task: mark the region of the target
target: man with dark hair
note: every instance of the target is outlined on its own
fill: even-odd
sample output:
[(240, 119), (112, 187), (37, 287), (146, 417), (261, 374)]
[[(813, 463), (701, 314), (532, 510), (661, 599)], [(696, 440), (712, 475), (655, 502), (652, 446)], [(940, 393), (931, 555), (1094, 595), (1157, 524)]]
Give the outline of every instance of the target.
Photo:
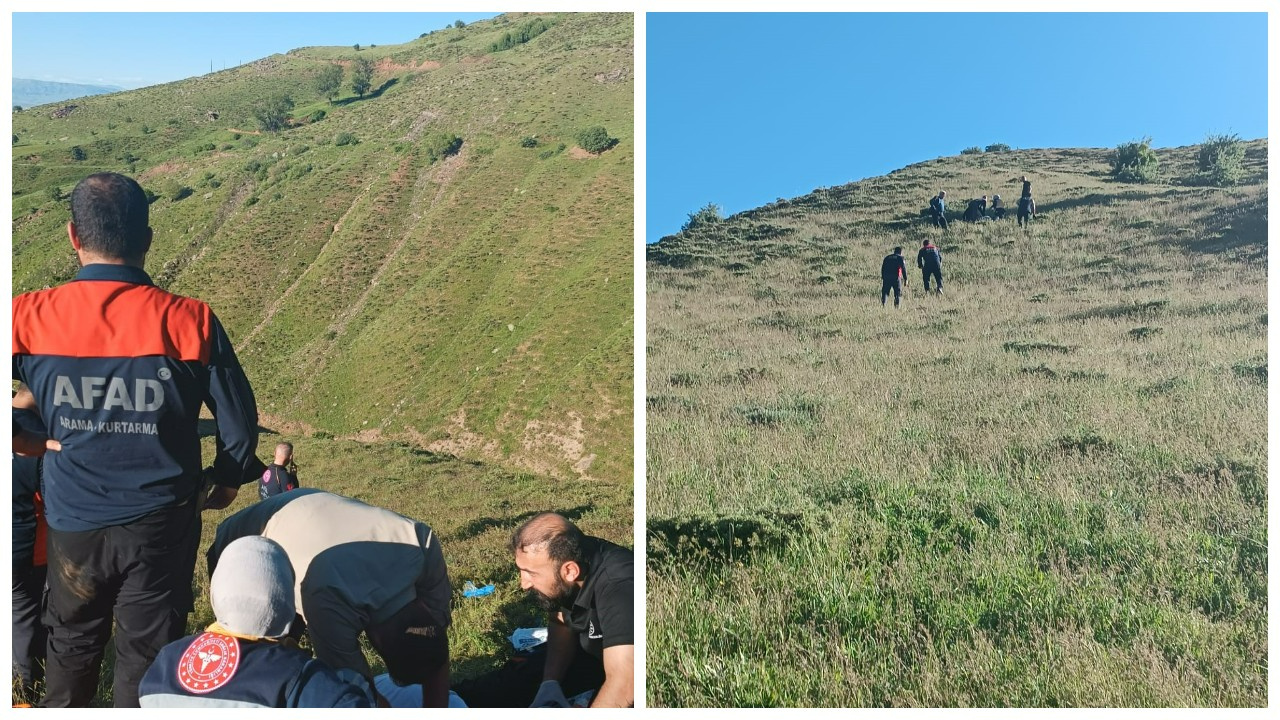
[(360, 635), (365, 633), (396, 685), (422, 684), (423, 707), (447, 707), (449, 684), (449, 650), (447, 634), (452, 593), (438, 536), (424, 523), (342, 496), (310, 488), (280, 494), (245, 508), (221, 522), (206, 558), (212, 575), (225, 548), (238, 538), (257, 535), (276, 541), (286, 552), (294, 571), (296, 604), (317, 657), (335, 670), (349, 669), (364, 677), (371, 695), (377, 698), (373, 674), (360, 646)]
[(927, 237), (923, 242), (921, 248), (918, 252), (917, 259), (918, 268), (922, 270), (924, 292), (929, 293), (930, 281), (931, 277), (936, 279), (937, 294), (942, 295), (942, 289), (941, 256), (940, 251)]
[(969, 202), (963, 217), (966, 222), (977, 222), (984, 217), (987, 206), (987, 196), (985, 195), (978, 199), (973, 199)]
[[(84, 707), (94, 698), (106, 644), (114, 629), (115, 666), (112, 697), (117, 707), (138, 707), (138, 681), (161, 648), (185, 633), (186, 614), (193, 609), (192, 582), (202, 508), (219, 509), (232, 503), (241, 485), (259, 478), (265, 466), (256, 458), (257, 412), (254, 396), (224, 329), (206, 303), (157, 289), (143, 268), (152, 239), (145, 193), (133, 179), (105, 172), (84, 178), (73, 191), (68, 236), (82, 267), (74, 281), (13, 299), (13, 375), (32, 391), (32, 405), (44, 421), (50, 435), (43, 466), (49, 553), (46, 619), (49, 630), (45, 707)], [(207, 474), (203, 471), (198, 423), (202, 404), (211, 410), (217, 422), (216, 457)]]
[(896, 246), (891, 254), (885, 256), (882, 262), (882, 293), (881, 297), (882, 307), (885, 306), (889, 293), (893, 291), (895, 308), (899, 306), (903, 287), (906, 283), (905, 261), (902, 255), (902, 246)]
[(293, 458), (293, 447), (291, 443), (283, 442), (277, 444), (273, 463), (267, 466), (259, 485), (259, 497), (263, 500), (276, 495), (296, 489), (300, 487), (297, 477), (297, 466)]
[(509, 666), (485, 676), (461, 683), (454, 690), (472, 707), (569, 707), (568, 697), (595, 690), (590, 707), (628, 707), (634, 705), (634, 553), (610, 542), (583, 534), (571, 521), (555, 513), (539, 513), (515, 531), (510, 545), (522, 585), (549, 614), (546, 649), (516, 667)]

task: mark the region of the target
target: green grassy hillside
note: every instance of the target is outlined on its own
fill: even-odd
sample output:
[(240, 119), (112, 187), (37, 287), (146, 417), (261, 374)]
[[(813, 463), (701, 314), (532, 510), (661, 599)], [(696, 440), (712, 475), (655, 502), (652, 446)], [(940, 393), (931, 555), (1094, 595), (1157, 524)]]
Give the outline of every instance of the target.
[[(648, 598), (649, 700), (652, 705), (1051, 706), (1263, 706), (1267, 705), (1267, 225), (1266, 140), (1247, 143), (1246, 178), (1231, 189), (1177, 183), (1194, 172), (1196, 147), (1159, 151), (1167, 185), (1136, 185), (1112, 181), (1105, 150), (1033, 150), (941, 158), (853, 184), (822, 189), (670, 237), (648, 249)], [(1023, 173), (1032, 177), (1041, 215), (1027, 232), (1013, 222), (959, 223), (965, 199), (998, 192), (1014, 207)], [(912, 282), (900, 309), (879, 305), (879, 262), (896, 244), (904, 247)], [(924, 296), (914, 254), (926, 238), (944, 253), (945, 296)], [(946, 189), (956, 217), (947, 233), (931, 227), (922, 211), (938, 189)]]
[[(69, 113), (52, 104), (14, 114), (13, 289), (17, 293), (65, 282), (78, 270), (65, 233), (69, 191), (80, 178), (101, 170), (125, 171), (158, 196), (150, 207), (155, 242), (146, 267), (160, 286), (208, 301), (225, 324), (257, 394), (263, 428), (259, 453), (265, 460), (281, 438), (297, 444), (302, 484), (348, 494), (428, 522), (440, 533), (456, 593), (451, 639), (454, 677), (470, 676), (501, 663), (513, 628), (538, 623), (541, 615), (524, 598), (505, 545), (511, 531), (537, 510), (559, 510), (577, 521), (586, 532), (632, 545), (633, 189), (633, 16), (629, 14), (508, 15), (431, 33), (402, 45), (362, 48), (305, 47), (211, 75), (135, 91), (77, 100)], [(294, 125), (275, 134), (257, 130), (254, 109), (281, 92), (294, 100)], [(343, 89), (332, 103), (313, 88), (313, 77), (334, 61), (348, 66)], [(619, 142), (596, 156), (576, 147), (576, 134), (598, 124)], [(350, 92), (350, 66), (357, 56), (374, 62), (373, 90), (361, 98)], [(540, 17), (552, 26), (523, 44), (497, 51), (491, 46)], [(257, 500), (250, 485), (227, 512), (205, 513), (205, 547), (225, 515)], [(462, 582), (498, 583), (498, 593), (476, 601), (461, 598)], [(213, 619), (203, 598), (189, 625), (201, 628)]]
[[(163, 287), (207, 300), (224, 321), (255, 384), (264, 414), (333, 434), (396, 438), (540, 472), (630, 482), (631, 453), (632, 38), (631, 15), (552, 15), (553, 27), (525, 44), (494, 53), (489, 46), (529, 18), (510, 16), (434, 33), (402, 45), (371, 48), (304, 48), (210, 75), (103, 98), (84, 98), (66, 118), (51, 118), (52, 105), (14, 115), (14, 292), (66, 281), (77, 269), (65, 237), (66, 203), (51, 193), (67, 193), (80, 177), (100, 169), (130, 172), (160, 196), (151, 208), (156, 240), (147, 268)], [(312, 88), (312, 78), (328, 62), (350, 63), (357, 55), (375, 62), (374, 91), (361, 100), (346, 87), (332, 105)], [(296, 119), (324, 109), (323, 120), (257, 136), (253, 107), (277, 92), (291, 94)], [(602, 124), (620, 144), (596, 157), (575, 149), (575, 133)], [(442, 157), (443, 137), (462, 138), (458, 154)], [(342, 132), (355, 136), (357, 144), (335, 144)], [(174, 201), (181, 186), (192, 193)]]

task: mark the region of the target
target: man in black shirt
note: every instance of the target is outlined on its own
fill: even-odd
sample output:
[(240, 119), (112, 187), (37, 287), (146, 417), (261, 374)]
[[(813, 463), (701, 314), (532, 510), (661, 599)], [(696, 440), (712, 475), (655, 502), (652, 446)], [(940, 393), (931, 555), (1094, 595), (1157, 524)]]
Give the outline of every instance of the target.
[(881, 298), (882, 306), (885, 306), (890, 291), (894, 292), (894, 301), (895, 307), (899, 306), (903, 287), (906, 283), (905, 261), (902, 255), (902, 247), (897, 245), (892, 253), (886, 256), (882, 262), (882, 294)]
[(918, 252), (917, 263), (923, 274), (923, 284), (925, 293), (929, 292), (931, 277), (936, 278), (937, 294), (942, 295), (941, 253), (939, 249), (926, 238)]
[(564, 516), (541, 512), (515, 531), (510, 545), (520, 577), (521, 587), (529, 591), (549, 613), (548, 634), (545, 653), (507, 666), (488, 675), (458, 684), (454, 689), (471, 707), (492, 706), (568, 707), (567, 697), (597, 689), (590, 707), (628, 707), (634, 705), (634, 557), (631, 551), (602, 539), (586, 536)]
[(276, 445), (274, 462), (268, 466), (261, 479), (259, 486), (260, 501), (279, 494), (296, 489), (300, 486), (297, 477), (297, 466), (293, 458), (293, 447), (291, 443), (283, 442)]

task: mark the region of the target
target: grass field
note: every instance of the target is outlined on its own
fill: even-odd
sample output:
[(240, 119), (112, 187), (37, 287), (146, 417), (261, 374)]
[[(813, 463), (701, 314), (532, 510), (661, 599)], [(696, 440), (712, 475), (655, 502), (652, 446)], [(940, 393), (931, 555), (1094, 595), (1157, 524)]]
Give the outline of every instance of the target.
[[(945, 158), (751, 211), (651, 246), (648, 265), (648, 701), (654, 706), (1267, 706), (1266, 142), (1248, 144), (1249, 177), (1236, 188), (1120, 184), (1107, 177), (1105, 150), (1039, 150)], [(929, 197), (945, 188), (954, 208), (984, 193), (1016, 199), (1024, 172), (1032, 177), (1041, 215), (1027, 232), (1010, 220), (934, 230), (921, 214)], [(880, 258), (902, 244), (912, 281), (900, 310), (878, 303)], [(924, 296), (913, 255), (926, 237), (942, 249), (945, 296)], [(1160, 151), (1167, 178), (1191, 174), (1194, 147)]]

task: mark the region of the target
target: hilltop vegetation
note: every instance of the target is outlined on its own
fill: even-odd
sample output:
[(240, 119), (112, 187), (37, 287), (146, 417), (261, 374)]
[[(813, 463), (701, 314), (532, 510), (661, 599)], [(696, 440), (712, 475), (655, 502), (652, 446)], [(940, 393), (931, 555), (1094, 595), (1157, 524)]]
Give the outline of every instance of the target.
[[(21, 111), (13, 116), (13, 292), (17, 293), (65, 282), (78, 270), (65, 233), (70, 188), (83, 176), (108, 169), (134, 175), (149, 193), (155, 238), (146, 269), (161, 287), (207, 300), (221, 318), (253, 383), (263, 426), (259, 455), (266, 458), (279, 438), (297, 443), (303, 485), (345, 493), (426, 521), (439, 532), (457, 592), (452, 639), (454, 677), (465, 677), (500, 663), (510, 630), (539, 616), (519, 589), (505, 543), (512, 528), (538, 510), (562, 510), (589, 532), (630, 546), (632, 521), (633, 15), (571, 13), (540, 17), (546, 29), (512, 48), (490, 53), (489, 46), (532, 20), (517, 14), (431, 32), (398, 46), (305, 47), (210, 75), (140, 90)], [(618, 144), (595, 156), (571, 148), (579, 131), (604, 126)], [(462, 581), (498, 582), (500, 591), (482, 601), (462, 601)], [(349, 83), (357, 57), (372, 64), (371, 87), (359, 93)], [(345, 68), (336, 90), (318, 77), (335, 63)], [(205, 547), (225, 512), (205, 515)], [(206, 602), (191, 619), (193, 630), (212, 620)], [(257, 500), (250, 485), (228, 513)]]
[[(159, 196), (151, 209), (156, 238), (148, 269), (162, 287), (208, 300), (227, 326), (262, 400), (263, 412), (331, 434), (362, 433), (406, 439), (480, 458), (511, 460), (525, 469), (630, 482), (630, 415), (632, 142), (631, 15), (557, 16), (545, 32), (512, 49), (492, 54), (488, 45), (529, 20), (509, 16), (434, 32), (406, 44), (362, 49), (357, 55), (375, 64), (374, 88), (361, 99), (344, 86), (332, 103), (316, 89), (315, 77), (332, 63), (350, 66), (357, 54), (352, 48), (309, 47), (197, 78), (102, 98), (85, 98), (65, 117), (51, 119), (52, 107), (14, 115), (14, 292), (65, 282), (77, 269), (65, 239), (66, 195), (80, 177), (102, 169), (130, 173)], [(583, 128), (599, 125), (621, 140), (620, 146), (594, 157), (580, 157), (565, 150)], [(272, 132), (260, 131), (255, 115), (269, 107)], [(524, 136), (535, 136), (550, 153), (520, 147)]]
[[(651, 705), (984, 706), (1267, 706), (1267, 230), (1266, 141), (1251, 141), (1235, 187), (1205, 188), (1197, 182), (1199, 147), (1158, 149), (1161, 184), (1132, 184), (1112, 178), (1111, 151), (1062, 149), (970, 154), (919, 163), (885, 176), (818, 191), (713, 222), (694, 222), (648, 249), (648, 645), (649, 700)], [(1023, 173), (1032, 177), (1040, 216), (1026, 233), (1013, 222), (959, 223), (965, 199), (996, 193), (1015, 203)], [(896, 245), (904, 246), (912, 280), (900, 310), (879, 304), (879, 260)], [(923, 296), (913, 253), (927, 237), (943, 250), (946, 296)], [(945, 188), (956, 216), (948, 233), (929, 227), (925, 201)]]

